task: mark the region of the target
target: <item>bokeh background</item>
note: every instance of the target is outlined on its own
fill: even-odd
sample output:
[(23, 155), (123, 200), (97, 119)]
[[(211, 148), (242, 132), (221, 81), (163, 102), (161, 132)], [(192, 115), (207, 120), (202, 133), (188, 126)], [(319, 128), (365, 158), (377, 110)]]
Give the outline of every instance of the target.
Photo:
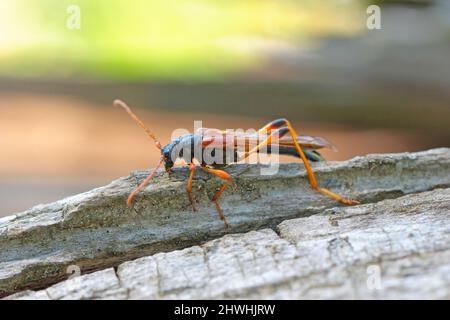
[[(104, 184), (133, 170), (151, 167), (158, 157), (158, 153), (146, 136), (122, 111), (111, 107), (115, 97), (127, 101), (163, 142), (168, 142), (174, 128), (192, 129), (194, 120), (202, 120), (205, 127), (232, 128), (258, 128), (274, 118), (285, 117), (291, 119), (300, 133), (323, 136), (335, 143), (340, 152), (325, 152), (329, 160), (340, 160), (375, 152), (413, 151), (440, 146), (450, 146), (450, 0), (363, 1), (359, 0), (188, 0), (184, 1), (140, 0), (0, 0), (0, 216), (23, 210), (35, 204), (51, 201)], [(370, 3), (381, 6), (381, 30), (369, 30), (366, 24)], [(73, 5), (80, 9), (80, 28), (71, 28), (74, 16)]]

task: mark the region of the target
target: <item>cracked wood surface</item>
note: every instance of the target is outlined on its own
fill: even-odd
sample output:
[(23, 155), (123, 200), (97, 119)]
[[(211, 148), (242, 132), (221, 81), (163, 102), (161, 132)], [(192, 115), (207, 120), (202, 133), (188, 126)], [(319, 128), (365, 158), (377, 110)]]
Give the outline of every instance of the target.
[[(218, 180), (200, 172), (194, 182), (194, 196), (197, 200), (200, 212), (192, 213), (185, 191), (187, 170), (183, 168), (170, 175), (160, 173), (153, 184), (137, 197), (134, 209), (126, 208), (125, 201), (129, 193), (145, 175), (145, 172), (135, 173), (128, 177), (119, 179), (106, 186), (50, 204), (37, 206), (23, 213), (0, 219), (0, 294), (4, 296), (21, 290), (44, 288), (67, 278), (67, 265), (79, 265), (83, 274), (102, 269), (108, 277), (108, 268), (117, 266), (123, 262), (140, 257), (201, 244), (225, 234), (222, 222), (216, 218), (209, 197), (220, 184)], [(282, 164), (277, 174), (272, 176), (260, 176), (261, 166), (247, 165), (230, 166), (228, 171), (233, 175), (234, 182), (224, 195), (221, 203), (231, 227), (229, 233), (237, 233), (269, 227), (274, 228), (282, 221), (293, 218), (314, 219), (325, 212), (340, 212), (370, 208), (371, 204), (349, 208), (339, 207), (335, 202), (313, 192), (308, 184), (303, 167), (299, 164)], [(314, 166), (320, 184), (338, 192), (352, 196), (366, 203), (373, 203), (386, 198), (395, 198), (405, 194), (420, 192), (450, 185), (450, 149), (443, 148), (415, 153), (371, 155), (343, 162), (318, 164)], [(281, 224), (281, 238), (271, 231), (267, 230), (246, 234), (243, 239), (270, 244), (286, 243), (280, 250), (293, 250), (286, 239), (291, 239), (288, 230)], [(171, 298), (171, 294), (162, 294), (166, 280), (158, 280), (159, 287), (154, 296)], [(168, 261), (166, 266), (155, 270), (156, 274), (162, 279), (170, 265)], [(209, 257), (212, 261), (221, 257), (192, 254), (192, 259)], [(218, 241), (235, 241), (240, 235), (230, 235)], [(334, 219), (333, 224), (345, 226), (346, 220)], [(224, 293), (204, 292), (211, 297), (220, 297)], [(45, 292), (53, 298), (58, 298), (58, 294), (49, 292), (50, 288)], [(133, 297), (133, 290), (126, 289), (126, 297)], [(118, 268), (126, 278), (125, 264)], [(380, 232), (385, 235), (390, 222), (386, 220), (385, 229)], [(121, 280), (117, 292), (125, 291)], [(98, 289), (99, 297), (106, 297), (101, 292), (109, 290)], [(337, 240), (336, 247), (344, 246), (342, 240)], [(178, 255), (179, 250), (167, 254)], [(225, 260), (221, 264), (233, 263)], [(189, 267), (197, 268), (193, 262)], [(213, 245), (214, 241), (203, 246)], [(79, 298), (84, 297), (81, 290)], [(301, 234), (309, 233), (304, 229)], [(146, 259), (155, 259), (156, 255)]]
[(67, 280), (40, 291), (23, 291), (7, 298), (12, 299), (196, 299), (237, 298), (252, 299), (347, 298), (390, 299), (403, 298), (450, 299), (450, 189), (436, 189), (436, 190), (360, 206), (334, 209), (313, 216), (287, 220), (278, 225), (278, 234), (269, 228), (242, 234), (231, 234), (204, 244), (166, 253), (160, 253), (120, 264), (116, 271), (111, 268)]

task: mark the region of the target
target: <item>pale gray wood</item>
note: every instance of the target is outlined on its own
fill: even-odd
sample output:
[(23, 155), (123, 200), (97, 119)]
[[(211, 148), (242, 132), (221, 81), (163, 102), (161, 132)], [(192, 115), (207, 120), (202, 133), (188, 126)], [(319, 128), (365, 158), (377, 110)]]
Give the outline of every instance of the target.
[[(5, 295), (29, 288), (43, 288), (67, 278), (67, 266), (78, 265), (83, 273), (95, 270), (106, 269), (132, 259), (200, 244), (219, 237), (226, 233), (238, 233), (268, 227), (274, 227), (283, 220), (323, 213), (329, 207), (334, 211), (347, 210), (360, 210), (361, 206), (342, 210), (335, 202), (312, 191), (305, 176), (305, 172), (301, 164), (283, 164), (276, 175), (264, 176), (260, 174), (261, 166), (238, 165), (228, 168), (235, 181), (220, 201), (231, 227), (229, 231), (225, 231), (222, 222), (218, 220), (209, 199), (221, 182), (201, 172), (195, 181), (194, 197), (198, 200), (199, 213), (192, 212), (185, 193), (187, 170), (179, 169), (170, 177), (165, 173), (160, 173), (152, 184), (136, 198), (136, 203), (133, 209), (126, 208), (125, 201), (129, 193), (147, 173), (137, 172), (128, 177), (119, 179), (106, 186), (50, 204), (37, 206), (27, 211), (0, 220), (0, 294)], [(320, 184), (368, 203), (450, 185), (450, 150), (445, 148), (414, 153), (371, 155), (337, 163), (325, 163), (313, 165)], [(287, 229), (281, 229), (289, 240)], [(221, 296), (220, 292), (210, 296)], [(284, 243), (288, 240), (277, 240)]]
[(68, 299), (199, 299), (231, 298), (272, 299), (342, 299), (450, 299), (450, 188), (430, 191), (352, 208), (333, 209), (317, 215), (284, 221), (278, 227), (279, 234), (268, 228), (243, 234), (231, 234), (204, 244), (166, 253), (160, 253), (121, 264), (115, 274), (112, 268), (62, 282), (42, 291), (34, 292), (29, 291), (8, 297), (12, 299), (33, 299), (37, 298)]

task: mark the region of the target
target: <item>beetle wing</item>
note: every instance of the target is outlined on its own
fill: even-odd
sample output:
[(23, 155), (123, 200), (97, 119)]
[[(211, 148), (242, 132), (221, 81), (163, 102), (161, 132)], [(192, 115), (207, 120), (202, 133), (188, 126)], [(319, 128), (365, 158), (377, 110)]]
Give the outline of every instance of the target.
[[(297, 143), (302, 147), (304, 147), (310, 149), (316, 149), (327, 148), (336, 151), (336, 147), (330, 142), (324, 138), (316, 136), (301, 135), (297, 137)], [(285, 136), (284, 136), (280, 139), (279, 140), (279, 144), (285, 146), (295, 146), (291, 135), (289, 134)]]
[(228, 146), (234, 146), (235, 135), (231, 134), (227, 131), (213, 128), (200, 128), (195, 131), (197, 135), (201, 136), (202, 140), (202, 147), (221, 148), (225, 148)]
[[(315, 150), (317, 149), (328, 148), (336, 151), (336, 147), (330, 142), (324, 138), (316, 136), (301, 135), (297, 137), (297, 143), (302, 147)], [(241, 138), (244, 139), (245, 143), (254, 146), (263, 141), (268, 137), (268, 135), (262, 134), (251, 134), (249, 135), (238, 136), (237, 138)], [(295, 144), (291, 135), (288, 133), (280, 138), (276, 138), (272, 139), (271, 144), (274, 145), (278, 145), (284, 147), (295, 147)]]
[[(224, 149), (228, 147), (239, 148), (237, 147), (243, 148), (245, 145), (245, 150), (255, 146), (266, 139), (269, 136), (265, 134), (238, 132), (208, 128), (201, 128), (196, 131), (202, 136), (202, 143), (203, 147), (222, 148)], [(315, 136), (301, 135), (297, 137), (297, 143), (302, 147), (315, 150), (317, 149), (326, 148), (336, 150), (336, 147), (330, 142), (324, 138)], [(291, 135), (288, 133), (280, 138), (272, 140), (271, 145), (278, 145), (281, 147), (295, 147), (295, 145)]]

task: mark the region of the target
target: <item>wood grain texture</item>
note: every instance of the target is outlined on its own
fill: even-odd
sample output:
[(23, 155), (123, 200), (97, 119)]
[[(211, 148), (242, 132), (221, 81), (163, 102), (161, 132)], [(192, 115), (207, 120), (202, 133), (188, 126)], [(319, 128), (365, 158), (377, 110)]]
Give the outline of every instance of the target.
[[(49, 298), (162, 297), (262, 297), (262, 291), (269, 297), (314, 297), (315, 291), (318, 295), (338, 297), (330, 277), (336, 280), (335, 286), (353, 285), (346, 278), (365, 274), (368, 263), (379, 262), (388, 276), (391, 268), (402, 268), (402, 256), (420, 270), (429, 269), (438, 286), (443, 282), (436, 279), (447, 266), (442, 261), (449, 256), (443, 239), (448, 239), (448, 211), (448, 189), (404, 197), (400, 196), (450, 186), (450, 149), (441, 148), (415, 153), (371, 155), (343, 162), (314, 165), (320, 184), (369, 204), (345, 208), (313, 192), (308, 185), (303, 167), (298, 164), (283, 164), (276, 175), (265, 176), (260, 174), (261, 166), (238, 165), (228, 168), (235, 181), (220, 201), (231, 227), (227, 235), (220, 220), (216, 217), (209, 199), (221, 182), (205, 174), (199, 174), (194, 183), (199, 212), (192, 213), (185, 191), (187, 170), (179, 169), (170, 177), (163, 173), (139, 196), (133, 209), (126, 208), (126, 196), (146, 174), (140, 172), (117, 180), (106, 186), (50, 204), (37, 206), (25, 212), (0, 220), (0, 291), (3, 296), (26, 289), (46, 288), (67, 278), (67, 266), (78, 265), (83, 274), (98, 270), (110, 277), (112, 267), (118, 267), (119, 284), (111, 285), (111, 295), (108, 288), (95, 290), (97, 295), (66, 289), (68, 294), (48, 293), (64, 281), (45, 291)], [(365, 292), (361, 286), (351, 289), (341, 288), (344, 297), (375, 296)], [(144, 263), (145, 276), (134, 278), (126, 270), (137, 263)], [(95, 275), (87, 275), (66, 282), (85, 286), (81, 279), (92, 276), (95, 288)], [(303, 285), (303, 277), (314, 277), (309, 286), (320, 286), (315, 290)], [(189, 273), (192, 267), (192, 279), (188, 281), (181, 274), (177, 283), (177, 272)], [(447, 296), (447, 291), (436, 291), (433, 296)], [(236, 251), (245, 263), (232, 258)], [(378, 228), (368, 228), (375, 218)], [(214, 279), (224, 274), (234, 278)], [(144, 256), (143, 260), (120, 263)], [(183, 282), (187, 290), (176, 289)], [(42, 291), (30, 294), (46, 297)], [(426, 259), (421, 256), (422, 251), (430, 256)], [(273, 231), (278, 226), (281, 237)], [(399, 198), (394, 200), (379, 201), (387, 198)], [(232, 287), (241, 282), (243, 287)], [(264, 229), (243, 234), (249, 230)], [(310, 248), (302, 248), (309, 242)], [(277, 283), (272, 290), (271, 283)]]
[(242, 234), (231, 234), (204, 244), (166, 253), (160, 253), (121, 264), (115, 272), (112, 268), (71, 279), (37, 292), (27, 291), (9, 297), (9, 299), (221, 299), (324, 299), (360, 298), (367, 299), (450, 299), (450, 189), (438, 189), (433, 191), (421, 193), (352, 208), (343, 208), (308, 217), (287, 220), (278, 225), (278, 234), (269, 228)]

